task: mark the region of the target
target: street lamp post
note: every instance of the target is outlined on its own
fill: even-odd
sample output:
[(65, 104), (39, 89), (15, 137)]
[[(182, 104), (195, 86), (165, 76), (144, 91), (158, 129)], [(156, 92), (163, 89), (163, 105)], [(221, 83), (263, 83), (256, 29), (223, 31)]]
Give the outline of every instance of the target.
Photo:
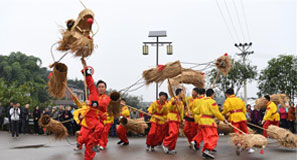
[[(148, 55), (148, 44), (152, 45), (156, 45), (156, 66), (160, 65), (159, 64), (158, 62), (159, 56), (158, 58), (159, 54), (159, 45), (162, 45), (167, 44), (167, 55), (172, 55), (172, 42), (159, 42), (159, 37), (166, 37), (167, 35), (166, 36), (166, 31), (150, 31), (148, 37), (156, 37), (156, 42), (143, 42), (144, 46), (143, 44), (143, 55)], [(156, 99), (158, 99), (158, 83), (156, 83)]]

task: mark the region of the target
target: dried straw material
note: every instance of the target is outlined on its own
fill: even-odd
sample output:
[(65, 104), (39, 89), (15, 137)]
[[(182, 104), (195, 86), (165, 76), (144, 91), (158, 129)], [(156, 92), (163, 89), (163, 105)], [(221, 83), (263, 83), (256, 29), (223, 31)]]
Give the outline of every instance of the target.
[[(217, 124), (219, 133), (230, 134), (228, 133), (233, 133), (234, 131), (234, 129), (232, 127), (225, 123), (221, 121), (218, 121)], [(255, 132), (255, 131), (248, 127), (246, 128), (248, 128), (248, 132), (251, 134), (254, 134)]]
[(110, 93), (110, 95), (111, 101), (109, 102), (107, 110), (109, 115), (113, 115), (114, 117), (119, 118), (121, 113), (119, 112), (121, 112), (120, 108), (121, 106), (120, 102), (121, 102), (120, 94), (121, 93), (117, 92), (114, 91)]
[[(80, 12), (78, 17), (73, 26), (72, 27), (62, 31), (63, 38), (58, 42), (59, 44), (58, 50), (63, 51), (71, 50), (72, 53), (74, 53), (74, 56), (85, 57), (89, 57), (92, 53), (94, 48), (93, 39), (89, 34), (90, 34), (92, 27), (92, 23), (88, 23), (87, 20), (91, 18), (93, 21), (94, 17), (94, 13), (90, 10), (88, 9), (84, 9), (84, 10)], [(68, 20), (67, 24), (72, 21)]]
[(263, 135), (257, 134), (242, 134), (232, 133), (231, 136), (231, 140), (235, 145), (240, 144), (241, 148), (244, 149), (248, 149), (253, 147), (260, 148), (265, 148), (268, 143), (267, 137), (266, 139)]
[[(270, 95), (271, 101), (273, 101), (276, 105), (280, 104), (283, 107), (288, 107), (285, 103), (289, 102), (289, 98), (285, 95), (287, 94), (272, 94), (274, 95)], [(256, 105), (255, 107), (259, 109), (264, 108), (266, 108), (267, 107), (265, 103), (264, 102), (265, 98), (263, 97), (260, 98), (256, 100)]]
[(48, 115), (45, 115), (41, 117), (38, 122), (40, 127), (46, 128), (48, 130), (54, 134), (54, 138), (57, 140), (61, 140), (66, 138), (68, 135), (67, 129), (65, 127), (62, 123), (53, 119)]
[(48, 84), (49, 88), (48, 90), (51, 96), (58, 98), (63, 98), (65, 94), (66, 85), (67, 81), (67, 75), (68, 69), (66, 65), (62, 63), (58, 63), (56, 62), (49, 67), (52, 68), (53, 68), (53, 74), (50, 76)]
[(178, 82), (174, 81), (174, 79), (170, 78), (172, 79), (168, 79), (168, 92), (170, 96), (170, 97), (174, 97), (175, 96), (174, 92), (176, 89), (181, 87)]
[(226, 53), (225, 55), (220, 57), (216, 60), (215, 64), (217, 68), (223, 75), (227, 75), (231, 68), (232, 62), (232, 61), (228, 55)]
[(198, 88), (204, 88), (205, 83), (204, 74), (202, 72), (190, 69), (182, 69), (182, 74), (179, 75), (175, 77), (170, 79), (172, 83), (173, 86), (176, 86), (180, 84), (180, 83), (191, 84)]
[(123, 118), (120, 120), (120, 124), (129, 130), (134, 133), (138, 133), (145, 134), (145, 129), (149, 127), (148, 126), (144, 120), (143, 116), (142, 118), (137, 119)]
[(288, 148), (296, 148), (297, 146), (297, 136), (292, 133), (288, 130), (272, 125), (271, 124), (268, 128), (267, 132), (268, 136), (272, 138), (277, 140), (281, 146)]
[(146, 85), (148, 85), (153, 82), (154, 82), (158, 83), (163, 81), (168, 78), (172, 78), (180, 74), (181, 74), (182, 71), (180, 61), (174, 61), (176, 62), (167, 63), (167, 64), (163, 66), (159, 66), (148, 70), (145, 70), (143, 73), (143, 78), (145, 79), (146, 83)]

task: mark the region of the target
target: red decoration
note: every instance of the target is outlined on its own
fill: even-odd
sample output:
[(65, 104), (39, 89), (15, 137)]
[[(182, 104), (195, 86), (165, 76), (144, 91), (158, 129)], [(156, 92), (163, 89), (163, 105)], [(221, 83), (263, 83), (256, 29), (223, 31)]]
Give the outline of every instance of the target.
[(162, 71), (165, 67), (165, 65), (158, 65), (158, 71)]
[(201, 72), (201, 75), (205, 75), (205, 73), (203, 72)]
[(261, 148), (260, 154), (264, 154), (264, 150), (262, 149)]
[(225, 53), (224, 56), (228, 56), (228, 53)]
[(86, 22), (89, 24), (93, 24), (93, 18), (88, 18)]
[(48, 76), (48, 79), (50, 79), (53, 73), (54, 72), (50, 72)]
[(91, 39), (91, 38), (88, 34), (88, 38)]

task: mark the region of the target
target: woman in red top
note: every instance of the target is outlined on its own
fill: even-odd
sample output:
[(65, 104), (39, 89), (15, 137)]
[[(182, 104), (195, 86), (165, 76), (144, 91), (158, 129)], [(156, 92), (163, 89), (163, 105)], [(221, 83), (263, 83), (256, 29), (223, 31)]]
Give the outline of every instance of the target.
[(295, 123), (296, 117), (295, 112), (296, 114), (295, 110), (296, 112), (296, 107), (294, 107), (294, 103), (292, 102), (291, 101), (290, 106), (288, 113), (288, 122), (289, 128), (294, 134), (295, 132)]
[(286, 112), (286, 108), (282, 107), (281, 107), (279, 111), (280, 115), (280, 127), (287, 129), (288, 127), (288, 121), (287, 123), (288, 113)]

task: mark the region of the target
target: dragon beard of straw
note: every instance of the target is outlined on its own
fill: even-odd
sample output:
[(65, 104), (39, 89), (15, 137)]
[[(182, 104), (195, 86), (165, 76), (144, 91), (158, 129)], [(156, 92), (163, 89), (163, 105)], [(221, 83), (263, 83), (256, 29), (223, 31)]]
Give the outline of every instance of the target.
[(257, 134), (242, 134), (232, 133), (231, 136), (231, 140), (235, 145), (240, 144), (241, 148), (246, 149), (253, 148), (251, 147), (264, 148), (268, 144), (268, 140), (263, 135)]
[(108, 109), (107, 107), (108, 113), (110, 115), (112, 115), (117, 118), (119, 117), (121, 113), (120, 112), (120, 108), (121, 106), (120, 101), (121, 103), (120, 93), (118, 92), (112, 91), (114, 92), (111, 92), (110, 96), (111, 100), (108, 105)]
[(122, 118), (120, 121), (121, 125), (122, 125), (129, 130), (134, 133), (139, 133), (143, 134), (145, 133), (145, 129), (148, 128), (148, 125), (145, 123), (144, 118), (134, 119), (126, 118)]
[(230, 58), (228, 57), (230, 56), (222, 56), (220, 57), (216, 60), (215, 64), (217, 68), (223, 75), (227, 75), (231, 68), (231, 62), (232, 62)]
[[(272, 94), (274, 95), (270, 95), (271, 101), (273, 101), (276, 105), (281, 104), (282, 107), (286, 107), (285, 103), (288, 102), (289, 102), (289, 98), (285, 95), (287, 94)], [(265, 108), (267, 107), (264, 100), (266, 99), (263, 97), (262, 97), (256, 100), (256, 108), (261, 109), (261, 108)]]
[(91, 55), (94, 49), (93, 38), (89, 36), (90, 32), (91, 32), (92, 24), (91, 24), (86, 21), (90, 18), (93, 19), (94, 15), (92, 11), (88, 9), (84, 9), (84, 10), (80, 12), (79, 16), (70, 30), (62, 30), (61, 32), (63, 36), (63, 38), (57, 43), (59, 43), (58, 50), (63, 51), (71, 50), (71, 51), (75, 56), (82, 57), (87, 57)]
[(148, 70), (145, 70), (142, 75), (146, 82), (146, 85), (148, 85), (153, 82), (154, 82), (158, 83), (163, 81), (169, 78), (172, 78), (180, 74), (181, 74), (182, 71), (180, 62), (178, 61), (174, 61), (176, 62), (167, 63), (165, 66), (153, 68)]
[(268, 136), (272, 138), (277, 140), (280, 144), (282, 146), (289, 148), (296, 148), (297, 146), (297, 136), (292, 133), (288, 130), (272, 125), (270, 125), (267, 132)]
[(49, 81), (48, 84), (49, 88), (48, 90), (51, 96), (58, 98), (60, 98), (64, 97), (65, 93), (66, 86), (67, 76), (68, 69), (66, 65), (62, 63), (58, 63), (56, 62), (50, 66), (50, 68), (54, 67), (52, 76), (51, 76)]
[(45, 128), (54, 134), (54, 138), (57, 140), (61, 140), (66, 138), (68, 135), (67, 129), (65, 127), (62, 123), (53, 119), (49, 116), (47, 115), (45, 115), (41, 117), (38, 122), (41, 127)]

